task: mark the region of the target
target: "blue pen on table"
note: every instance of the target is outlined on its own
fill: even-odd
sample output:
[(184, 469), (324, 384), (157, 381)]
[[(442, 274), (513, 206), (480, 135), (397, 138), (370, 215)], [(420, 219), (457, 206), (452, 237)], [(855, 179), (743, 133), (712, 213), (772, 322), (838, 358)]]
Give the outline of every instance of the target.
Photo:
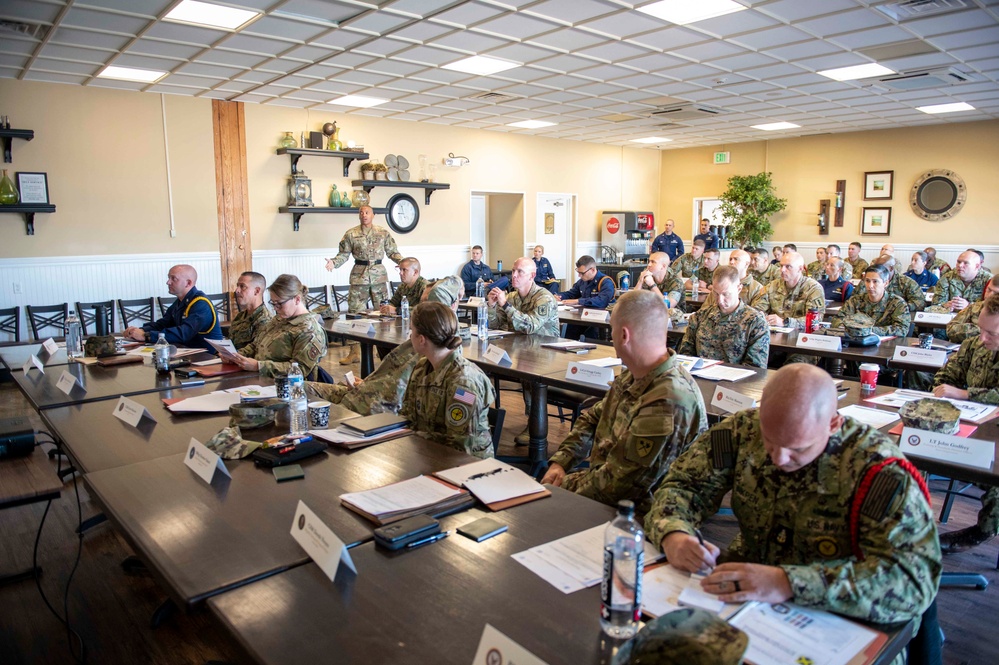
[(450, 531), (446, 531), (413, 542), (406, 545), (406, 549), (411, 549), (435, 542), (447, 537), (450, 535)]

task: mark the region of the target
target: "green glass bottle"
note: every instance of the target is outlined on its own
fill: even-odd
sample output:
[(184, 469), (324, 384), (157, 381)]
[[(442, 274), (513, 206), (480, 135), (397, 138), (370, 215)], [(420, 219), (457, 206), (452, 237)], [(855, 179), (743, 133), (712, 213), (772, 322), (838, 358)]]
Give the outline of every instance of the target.
[(9, 177), (7, 169), (2, 169), (2, 178), (0, 178), (0, 205), (16, 205), (19, 201), (19, 194), (13, 182)]
[(329, 198), (329, 206), (335, 208), (340, 207), (341, 203), (339, 192), (337, 190), (337, 186), (334, 184), (332, 187)]

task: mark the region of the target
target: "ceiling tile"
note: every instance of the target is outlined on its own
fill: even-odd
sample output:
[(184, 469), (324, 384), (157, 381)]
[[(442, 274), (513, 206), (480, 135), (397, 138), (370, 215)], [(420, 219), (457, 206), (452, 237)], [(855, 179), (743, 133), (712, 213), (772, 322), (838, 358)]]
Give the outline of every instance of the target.
[(467, 53), (476, 54), (483, 53), (491, 49), (498, 48), (507, 44), (506, 40), (477, 33), (465, 31), (455, 31), (450, 34), (434, 39), (431, 43), (435, 46), (461, 50)]
[(305, 17), (309, 17), (326, 21), (338, 22), (346, 20), (363, 12), (363, 8), (332, 0), (289, 0), (280, 5), (281, 12)]
[(644, 14), (633, 12), (620, 12), (609, 16), (581, 23), (579, 27), (620, 39), (626, 38), (663, 28), (664, 22)]
[(62, 9), (62, 5), (28, 1), (29, 0), (5, 0), (0, 7), (0, 13), (7, 19), (19, 22), (52, 24)]
[(992, 24), (992, 26), (979, 29), (937, 36), (926, 40), (941, 49), (959, 48), (970, 46), (984, 45), (988, 44), (994, 47), (999, 43), (999, 25)]
[(531, 38), (529, 42), (563, 51), (575, 51), (608, 41), (606, 37), (571, 28), (564, 28)]
[(144, 69), (169, 71), (182, 65), (183, 63), (173, 60), (134, 55), (126, 53), (114, 60), (113, 64), (120, 66), (140, 68)]
[(723, 39), (735, 35), (778, 25), (778, 20), (754, 11), (741, 11), (698, 22), (692, 25), (698, 30)]
[(227, 51), (220, 48), (216, 48), (201, 56), (195, 59), (195, 61), (215, 64), (228, 65), (244, 68), (251, 68), (269, 59), (265, 56)]
[(271, 16), (264, 16), (247, 26), (241, 33), (291, 41), (307, 41), (329, 30), (329, 27)]
[(410, 47), (410, 43), (384, 37), (377, 37), (358, 45), (354, 46), (351, 50), (359, 53), (377, 56), (388, 56), (404, 50)]
[(713, 41), (707, 43), (689, 46), (673, 50), (672, 53), (679, 56), (703, 62), (709, 62), (729, 56), (745, 53), (744, 49), (730, 43), (721, 41)]
[(52, 72), (90, 76), (96, 75), (103, 66), (99, 64), (80, 62), (73, 62), (61, 60), (54, 60), (43, 58), (39, 58), (34, 64), (33, 69), (46, 70)]
[[(88, 80), (89, 77), (64, 74), (45, 72), (39, 72), (29, 71), (24, 78), (25, 80), (38, 81), (45, 81), (49, 82), (82, 85)], [(140, 85), (136, 84), (136, 86), (129, 88), (136, 90), (140, 89)]]
[[(489, 56), (525, 64), (536, 62), (543, 65), (543, 61), (555, 57), (557, 54), (545, 49), (525, 44), (513, 43), (507, 46), (488, 52)], [(504, 75), (509, 72), (503, 72)]]
[(912, 35), (902, 28), (892, 25), (839, 34), (830, 40), (846, 48), (856, 50), (882, 46), (912, 40)]
[(73, 6), (62, 21), (62, 25), (69, 27), (78, 27), (134, 35), (146, 28), (151, 22), (149, 18), (131, 16), (101, 11), (95, 11)]
[(647, 55), (651, 54), (647, 48), (641, 47), (624, 42), (613, 41), (576, 51), (578, 55), (600, 59), (609, 62), (614, 62)]
[(383, 35), (392, 31), (412, 21), (413, 19), (382, 12), (375, 12), (373, 11), (345, 21), (341, 25), (351, 29), (377, 35)]
[(236, 34), (225, 40), (224, 44), (228, 49), (260, 54), (275, 56), (294, 47), (294, 44), (288, 42), (243, 34)]
[(336, 53), (336, 51), (326, 48), (314, 46), (300, 46), (287, 49), (282, 56), (284, 58), (298, 60), (311, 63), (322, 60)]
[(311, 45), (316, 46), (324, 46), (336, 49), (349, 49), (356, 45), (371, 39), (372, 35), (344, 30), (337, 30), (312, 40)]
[(216, 30), (189, 25), (165, 22), (158, 22), (143, 34), (146, 37), (208, 46), (231, 34), (225, 31)]
[(392, 59), (379, 59), (362, 66), (361, 70), (396, 76), (408, 76), (424, 69), (423, 65), (405, 62)]
[[(128, 37), (117, 35), (65, 28), (58, 28), (51, 39), (52, 42), (71, 46), (82, 46), (107, 49), (118, 51), (130, 41)], [(4, 50), (12, 50), (9, 46)], [(7, 41), (21, 41), (8, 39)]]
[[(112, 52), (106, 51), (63, 46), (56, 44), (49, 43), (44, 46), (39, 55), (45, 57), (55, 58), (68, 60), (103, 64), (112, 56)], [(10, 39), (3, 47), (10, 45)]]
[(597, 63), (593, 61), (569, 55), (552, 55), (535, 63), (535, 66), (552, 71), (567, 73), (575, 72), (594, 67)]
[(920, 36), (925, 37), (944, 34), (962, 30), (969, 30), (995, 24), (996, 20), (984, 11), (977, 9), (955, 12), (906, 21), (904, 24), (905, 28)]
[(531, 5), (525, 12), (557, 20), (571, 23), (577, 23), (620, 10), (620, 6), (598, 0), (547, 0)]
[(347, 70), (331, 78), (330, 80), (366, 86), (375, 86), (393, 80), (394, 77), (356, 70)]
[(221, 83), (222, 79), (207, 78), (170, 74), (159, 82), (169, 85), (172, 85), (205, 89), (215, 86)]
[(794, 25), (800, 28), (820, 37), (824, 37), (845, 32), (883, 26), (888, 24), (888, 19), (879, 12), (866, 8), (857, 8), (852, 10), (840, 11), (833, 14), (818, 18), (798, 22)]
[(182, 65), (176, 69), (176, 73), (183, 74), (205, 76), (221, 79), (228, 79), (236, 76), (244, 71), (243, 69), (196, 63), (189, 63)]
[(559, 26), (548, 21), (520, 14), (507, 14), (483, 22), (476, 25), (473, 30), (477, 32), (486, 32), (497, 35), (523, 40), (555, 29)]
[(439, 66), (448, 63), (453, 62), (461, 57), (460, 54), (450, 51), (435, 48), (428, 46), (415, 46), (393, 55), (393, 59), (424, 64), (431, 66)]
[[(896, 71), (908, 71), (930, 67), (936, 67), (957, 64), (954, 59), (945, 53), (936, 52), (883, 61), (882, 64)], [(957, 69), (965, 69), (965, 67), (961, 66)]]
[(779, 59), (792, 61), (796, 61), (800, 59), (817, 57), (837, 53), (843, 53), (844, 51), (838, 47), (828, 42), (816, 40), (811, 40), (803, 43), (785, 45), (772, 48), (767, 48), (761, 49), (767, 54)]

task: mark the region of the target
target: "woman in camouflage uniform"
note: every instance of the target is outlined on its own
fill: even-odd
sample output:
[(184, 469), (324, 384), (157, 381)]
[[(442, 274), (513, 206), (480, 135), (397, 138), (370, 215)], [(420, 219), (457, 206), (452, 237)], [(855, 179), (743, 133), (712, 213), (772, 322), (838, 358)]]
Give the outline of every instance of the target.
[(881, 336), (892, 335), (902, 337), (907, 336), (911, 322), (911, 315), (906, 302), (902, 297), (887, 292), (887, 287), (890, 277), (888, 270), (880, 265), (870, 265), (862, 276), (866, 291), (852, 296), (841, 309), (838, 319), (833, 325), (840, 325), (845, 318), (853, 314), (859, 313), (868, 314), (874, 321), (871, 333)]
[(298, 362), (304, 376), (309, 378), (327, 351), (326, 336), (317, 316), (308, 311), (305, 304), (307, 289), (294, 275), (282, 274), (268, 288), (270, 304), (276, 314), (254, 341), (238, 350), (235, 356), (225, 357), (226, 361), (234, 363), (248, 371), (259, 371), (262, 376), (273, 376), (286, 373), (290, 368), (293, 361)]
[(413, 370), (403, 401), (402, 414), (410, 420), (412, 429), (421, 436), (482, 458), (492, 457), (493, 453), (488, 418), (488, 409), (495, 399), (491, 382), (480, 369), (465, 359), (460, 351), (461, 339), (457, 336), (458, 322), (454, 312), (443, 303), (425, 302), (417, 306), (412, 312), (411, 339), (413, 347), (422, 357)]

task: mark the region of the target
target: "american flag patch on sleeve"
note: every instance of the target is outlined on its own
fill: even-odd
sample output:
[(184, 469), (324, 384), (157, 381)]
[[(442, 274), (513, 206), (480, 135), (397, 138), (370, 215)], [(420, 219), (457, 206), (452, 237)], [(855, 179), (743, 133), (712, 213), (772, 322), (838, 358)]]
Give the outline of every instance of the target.
[(474, 406), (477, 400), (476, 396), (473, 392), (467, 391), (461, 388), (457, 388), (453, 398), (455, 400), (466, 404), (470, 406)]

